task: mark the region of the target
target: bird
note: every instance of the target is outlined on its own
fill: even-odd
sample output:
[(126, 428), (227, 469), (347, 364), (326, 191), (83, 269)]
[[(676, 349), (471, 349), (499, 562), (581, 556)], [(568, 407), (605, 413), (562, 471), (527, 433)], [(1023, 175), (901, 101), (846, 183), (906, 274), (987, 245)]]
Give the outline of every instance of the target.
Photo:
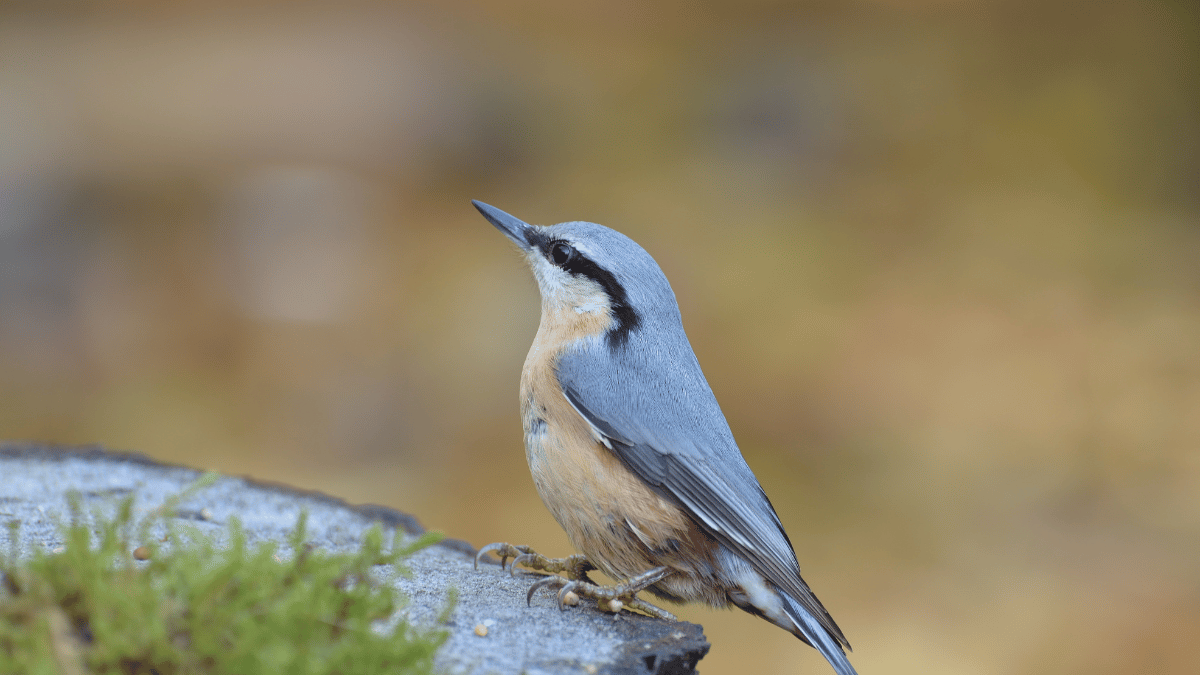
[[(737, 607), (781, 627), (819, 651), (839, 675), (858, 675), (845, 655), (850, 643), (804, 580), (791, 543), (774, 508), (742, 454), (685, 333), (676, 297), (664, 273), (648, 252), (630, 238), (603, 225), (575, 220), (550, 226), (531, 225), (493, 206), (473, 199), (475, 209), (520, 249), (533, 273), (541, 294), (541, 321), (520, 375), (520, 401), (527, 460), (538, 494), (579, 553), (560, 559), (548, 559), (527, 547), (498, 542), (481, 548), (475, 563), (490, 552), (523, 567), (554, 573), (531, 586), (527, 600), (541, 587), (557, 586), (560, 610), (586, 596), (612, 612), (627, 607), (669, 620), (674, 615), (636, 597), (643, 590), (671, 603), (700, 602), (718, 608)], [(600, 587), (587, 576), (597, 569), (620, 583)]]

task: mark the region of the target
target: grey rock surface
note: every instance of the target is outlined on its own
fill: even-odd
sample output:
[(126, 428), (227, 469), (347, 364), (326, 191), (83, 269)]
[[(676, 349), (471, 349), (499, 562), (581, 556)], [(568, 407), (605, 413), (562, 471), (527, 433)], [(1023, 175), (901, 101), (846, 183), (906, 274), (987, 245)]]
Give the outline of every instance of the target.
[[(698, 624), (666, 622), (626, 612), (616, 616), (583, 606), (560, 612), (551, 593), (542, 591), (527, 608), (525, 593), (536, 577), (525, 572), (512, 576), (493, 562), (473, 569), (474, 548), (460, 540), (448, 539), (415, 555), (407, 562), (413, 577), (393, 580), (410, 600), (404, 611), (415, 625), (431, 625), (445, 608), (450, 588), (458, 589), (458, 600), (446, 625), (451, 635), (439, 655), (438, 665), (447, 673), (590, 673), (691, 674), (709, 647)], [(21, 525), (18, 546), (22, 556), (61, 545), (58, 526), (67, 516), (67, 493), (79, 492), (85, 511), (113, 509), (125, 496), (134, 496), (135, 517), (140, 517), (196, 480), (202, 473), (189, 468), (159, 464), (141, 455), (109, 452), (99, 448), (66, 448), (21, 444), (0, 444), (0, 525), (16, 519)], [(424, 531), (414, 517), (385, 507), (352, 505), (322, 494), (227, 476), (181, 503), (173, 516), (220, 537), (232, 516), (241, 520), (250, 543), (284, 540), (302, 511), (308, 511), (308, 542), (330, 551), (357, 550), (367, 529), (381, 522), (389, 539), (395, 527), (414, 537)], [(0, 528), (0, 546), (9, 547), (7, 528)], [(487, 627), (485, 638), (476, 634), (477, 626)]]

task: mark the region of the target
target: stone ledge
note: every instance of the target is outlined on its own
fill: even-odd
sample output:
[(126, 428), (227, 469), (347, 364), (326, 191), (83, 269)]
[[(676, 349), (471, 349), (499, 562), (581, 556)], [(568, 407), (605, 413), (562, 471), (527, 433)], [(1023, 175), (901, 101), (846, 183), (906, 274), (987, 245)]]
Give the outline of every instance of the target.
[[(447, 625), (451, 635), (439, 655), (438, 665), (448, 673), (601, 673), (687, 675), (710, 649), (700, 625), (666, 622), (626, 612), (616, 616), (585, 607), (559, 611), (551, 593), (538, 594), (529, 608), (524, 597), (534, 575), (503, 573), (495, 563), (473, 570), (474, 547), (462, 540), (448, 539), (419, 553), (407, 562), (413, 577), (394, 582), (411, 599), (405, 611), (415, 624), (431, 624), (444, 607), (450, 587), (458, 589), (458, 601)], [(16, 519), (21, 523), (19, 551), (27, 557), (35, 548), (53, 548), (61, 544), (57, 524), (67, 511), (66, 493), (77, 490), (83, 497), (85, 509), (106, 508), (133, 494), (135, 513), (143, 513), (193, 482), (202, 473), (190, 468), (159, 463), (140, 454), (111, 452), (96, 446), (74, 448), (29, 444), (0, 444), (0, 523)], [(323, 494), (245, 478), (224, 477), (181, 504), (175, 516), (213, 534), (223, 533), (231, 516), (241, 520), (250, 543), (284, 540), (302, 511), (308, 511), (308, 541), (330, 551), (356, 550), (366, 530), (376, 523), (414, 536), (424, 531), (416, 517), (383, 506), (356, 506)], [(0, 546), (9, 546), (7, 531), (0, 527)], [(486, 638), (476, 635), (475, 627), (488, 626)]]

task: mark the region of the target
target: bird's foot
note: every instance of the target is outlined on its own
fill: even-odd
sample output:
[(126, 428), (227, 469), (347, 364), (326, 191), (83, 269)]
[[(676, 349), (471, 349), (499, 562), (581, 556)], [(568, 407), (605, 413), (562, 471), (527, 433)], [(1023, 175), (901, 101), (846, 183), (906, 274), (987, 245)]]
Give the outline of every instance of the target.
[(672, 613), (636, 598), (637, 593), (665, 578), (671, 571), (666, 567), (657, 567), (622, 583), (609, 586), (602, 586), (583, 580), (571, 580), (555, 575), (546, 577), (534, 583), (530, 588), (527, 595), (527, 603), (531, 603), (531, 599), (537, 590), (544, 587), (558, 588), (557, 596), (560, 609), (564, 609), (569, 605), (578, 604), (579, 598), (583, 597), (595, 600), (602, 611), (618, 613), (624, 608), (636, 610), (657, 618), (673, 621), (679, 620)]
[(493, 543), (481, 548), (475, 558), (475, 568), (478, 569), (479, 561), (488, 553), (494, 553), (500, 557), (502, 570), (509, 557), (513, 559), (510, 569), (515, 576), (517, 564), (530, 569), (554, 574), (566, 573), (569, 580), (591, 583), (587, 573), (597, 568), (583, 555), (577, 554), (558, 559), (551, 559), (535, 552), (529, 546), (516, 546), (506, 543)]
[[(653, 617), (674, 621), (679, 620), (672, 613), (636, 598), (637, 593), (665, 578), (671, 571), (665, 567), (658, 567), (619, 584), (608, 586), (594, 584), (588, 576), (588, 572), (597, 569), (584, 555), (578, 554), (559, 559), (551, 559), (534, 552), (529, 546), (518, 546), (505, 543), (493, 543), (481, 548), (475, 558), (475, 568), (487, 553), (493, 553), (500, 557), (502, 570), (508, 560), (512, 559), (510, 570), (515, 574), (517, 565), (551, 574), (533, 583), (528, 592), (526, 601), (531, 603), (534, 593), (541, 588), (548, 587), (558, 588), (558, 599), (560, 610), (569, 605), (576, 605), (581, 597), (593, 599), (602, 611), (617, 613), (623, 608), (640, 611)], [(557, 575), (565, 572), (566, 578)]]

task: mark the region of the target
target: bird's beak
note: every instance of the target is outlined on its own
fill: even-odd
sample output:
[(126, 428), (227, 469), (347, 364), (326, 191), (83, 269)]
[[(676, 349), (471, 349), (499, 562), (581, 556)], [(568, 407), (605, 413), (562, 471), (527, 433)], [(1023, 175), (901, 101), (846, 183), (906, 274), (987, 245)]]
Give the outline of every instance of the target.
[(477, 200), (472, 200), (473, 205), (487, 220), (525, 251), (529, 251), (533, 244), (534, 227), (492, 206)]

